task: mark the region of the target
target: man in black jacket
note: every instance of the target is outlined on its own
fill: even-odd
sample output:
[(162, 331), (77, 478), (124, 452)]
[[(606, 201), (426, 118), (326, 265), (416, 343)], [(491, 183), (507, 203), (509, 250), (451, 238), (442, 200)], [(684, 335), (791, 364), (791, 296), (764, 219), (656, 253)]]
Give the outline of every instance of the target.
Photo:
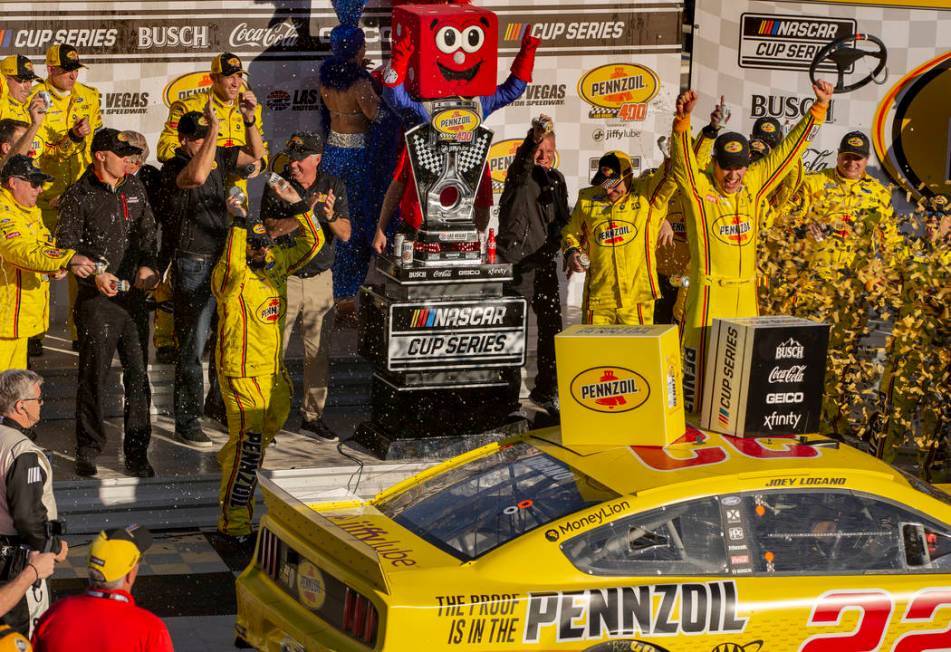
[(76, 425), (77, 443), (76, 474), (93, 477), (97, 471), (95, 460), (104, 448), (106, 438), (102, 412), (111, 360), (117, 348), (122, 366), (125, 397), (124, 422), (124, 450), (126, 472), (137, 477), (152, 477), (154, 472), (147, 458), (151, 429), (149, 417), (150, 394), (143, 343), (147, 340), (148, 325), (144, 291), (155, 287), (159, 279), (156, 269), (156, 226), (144, 187), (135, 177), (126, 175), (126, 157), (142, 151), (128, 142), (128, 137), (116, 130), (106, 128), (96, 132), (91, 145), (93, 161), (82, 177), (63, 194), (59, 209), (56, 243), (108, 264), (105, 272), (79, 281), (79, 291), (74, 310), (80, 343)]
[(555, 256), (559, 250), (561, 229), (569, 219), (567, 192), (564, 176), (553, 167), (555, 160), (555, 136), (550, 118), (543, 115), (536, 119), (508, 169), (504, 188), (500, 201), (497, 247), (500, 259), (513, 264), (514, 280), (507, 288), (529, 300), (537, 320), (537, 375), (530, 396), (531, 400), (551, 411), (557, 392), (554, 343), (554, 337), (562, 328), (560, 294)]
[[(34, 551), (55, 553), (57, 561), (65, 561), (68, 547), (59, 534), (51, 465), (45, 454), (34, 442), (36, 436), (35, 427), (40, 421), (43, 379), (33, 371), (12, 368), (0, 374), (0, 481), (0, 495), (0, 543), (5, 546), (27, 545)], [(49, 605), (47, 584), (43, 582), (36, 591), (32, 591), (2, 618), (4, 622), (24, 634), (28, 634), (31, 620), (39, 618)], [(0, 565), (1, 571), (6, 571), (8, 561), (4, 560)], [(0, 577), (0, 583), (14, 579), (9, 577)]]

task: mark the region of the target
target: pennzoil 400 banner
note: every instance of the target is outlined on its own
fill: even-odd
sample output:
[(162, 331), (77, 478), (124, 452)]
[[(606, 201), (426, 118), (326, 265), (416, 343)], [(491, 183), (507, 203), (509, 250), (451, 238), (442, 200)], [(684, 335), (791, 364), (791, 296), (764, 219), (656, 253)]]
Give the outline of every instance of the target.
[[(249, 82), (265, 109), (265, 136), (274, 149), (296, 130), (319, 128), (316, 70), (329, 51), (329, 33), (338, 22), (329, 1), (192, 0), (188, 1), (0, 3), (0, 56), (18, 53), (30, 57), (43, 75), (43, 54), (53, 42), (75, 44), (89, 68), (81, 73), (80, 80), (99, 89), (106, 126), (142, 131), (154, 148), (170, 103), (210, 85), (207, 67), (215, 53), (228, 50), (240, 56), (249, 72)], [(489, 159), (495, 191), (500, 193), (506, 169), (533, 116), (545, 112), (554, 118), (558, 132), (559, 164), (571, 189), (586, 185), (599, 155), (609, 148), (627, 150), (642, 167), (657, 165), (661, 155), (655, 144), (657, 134), (669, 130), (669, 110), (679, 86), (682, 2), (644, 0), (533, 3), (496, 1), (476, 3), (496, 12), (499, 18), (500, 82), (504, 79), (526, 28), (543, 39), (532, 82), (521, 100), (492, 116), (485, 125), (496, 133)], [(372, 3), (362, 15), (369, 57), (378, 65), (389, 55), (390, 3)]]

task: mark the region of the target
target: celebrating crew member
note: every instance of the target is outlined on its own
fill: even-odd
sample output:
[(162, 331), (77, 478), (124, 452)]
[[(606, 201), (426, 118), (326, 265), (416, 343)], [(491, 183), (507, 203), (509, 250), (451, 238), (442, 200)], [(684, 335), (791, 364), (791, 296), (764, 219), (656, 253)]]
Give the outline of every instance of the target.
[(654, 259), (655, 236), (650, 235), (654, 229), (670, 228), (664, 219), (668, 202), (676, 187), (667, 179), (665, 167), (634, 179), (631, 159), (624, 152), (614, 151), (602, 156), (598, 164), (598, 171), (591, 181), (592, 187), (581, 190), (568, 223), (562, 231), (565, 253), (565, 265), (572, 274), (586, 272), (583, 254), (591, 262), (586, 275), (582, 311), (582, 322), (589, 324), (652, 324), (654, 302), (660, 295), (655, 266), (649, 259)]
[(26, 127), (14, 142), (8, 154), (23, 154), (35, 159), (44, 152), (38, 136), (47, 112), (45, 101), (39, 94), (32, 95), (33, 82), (39, 78), (34, 72), (32, 62), (22, 55), (11, 55), (0, 61), (0, 73), (4, 75), (6, 93), (0, 99), (0, 120), (17, 120)]
[[(60, 537), (62, 528), (57, 520), (57, 507), (53, 492), (52, 468), (46, 453), (35, 444), (36, 434), (35, 428), (39, 422), (43, 403), (42, 392), (43, 379), (36, 373), (21, 368), (0, 372), (0, 496), (0, 542), (5, 546), (25, 545), (36, 551), (53, 553), (57, 561), (65, 561), (68, 548), (66, 541)], [(3, 621), (25, 636), (49, 605), (49, 595), (45, 581), (41, 583), (3, 617)], [(8, 582), (12, 577), (1, 578)]]
[(74, 312), (79, 334), (79, 384), (77, 392), (76, 434), (77, 440), (76, 474), (90, 477), (97, 473), (96, 460), (106, 443), (103, 407), (108, 386), (106, 380), (116, 348), (122, 365), (125, 398), (124, 421), (125, 472), (136, 477), (152, 477), (154, 471), (146, 458), (151, 432), (149, 413), (150, 394), (144, 349), (149, 334), (144, 292), (157, 285), (156, 260), (156, 227), (144, 188), (135, 176), (127, 176), (127, 156), (140, 153), (122, 132), (107, 128), (97, 132), (92, 141), (93, 162), (83, 176), (64, 193), (60, 207), (60, 221), (57, 231), (58, 242), (106, 265), (106, 271), (80, 280)]
[[(297, 218), (301, 228), (292, 247), (276, 247), (260, 221), (251, 218), (236, 197), (229, 197), (228, 206), (233, 218), (224, 253), (213, 269), (212, 286), (218, 310), (217, 359), (219, 379), (227, 413), (229, 440), (218, 453), (222, 474), (219, 496), (218, 531), (240, 543), (249, 541), (256, 483), (256, 472), (263, 462), (264, 451), (286, 420), (290, 407), (290, 382), (283, 362), (282, 345), (286, 299), (287, 276), (303, 268), (324, 246), (324, 238), (309, 206), (287, 182), (282, 179), (273, 185), (276, 195), (299, 210)], [(327, 220), (333, 219), (334, 199), (329, 192), (323, 204), (317, 206)]]
[(253, 163), (264, 155), (264, 147), (260, 132), (253, 119), (257, 104), (254, 95), (248, 92), (240, 100), (242, 115), (251, 125), (248, 129), (248, 146), (218, 146), (220, 124), (210, 99), (206, 102), (203, 113), (189, 112), (179, 118), (178, 129), (181, 144), (174, 157), (165, 163), (162, 169), (164, 227), (159, 269), (172, 265), (174, 326), (178, 352), (175, 364), (174, 406), (176, 438), (193, 446), (210, 447), (212, 443), (200, 426), (204, 392), (202, 359), (215, 314), (215, 302), (210, 285), (212, 270), (223, 250), (230, 222), (226, 204), (229, 187), (226, 182), (242, 167)]
[(813, 106), (782, 143), (756, 164), (750, 166), (748, 141), (740, 133), (721, 134), (714, 144), (712, 171), (701, 171), (694, 154), (690, 137), (690, 115), (698, 99), (695, 91), (687, 91), (678, 97), (673, 129), (672, 174), (685, 199), (687, 237), (691, 248), (690, 281), (681, 332), (684, 362), (685, 407), (689, 413), (697, 413), (703, 389), (707, 331), (714, 318), (752, 316), (757, 314), (755, 243), (761, 222), (765, 198), (795, 166), (807, 146), (814, 127), (822, 123), (832, 94), (832, 85), (822, 80), (813, 87), (817, 99)]
[(342, 181), (329, 174), (319, 174), (319, 167), (323, 150), (323, 141), (319, 133), (301, 132), (291, 136), (284, 151), (289, 160), (281, 174), (302, 198), (303, 205), (289, 205), (279, 199), (271, 186), (266, 187), (261, 201), (261, 216), (270, 236), (282, 247), (293, 247), (301, 228), (296, 216), (302, 209), (330, 202), (333, 206), (333, 213), (328, 219), (321, 210), (316, 213), (325, 242), (319, 252), (307, 265), (288, 276), (286, 292), (287, 304), (283, 337), (283, 348), (286, 353), (295, 324), (300, 316), (300, 333), (304, 346), (303, 400), (301, 406), (302, 428), (327, 441), (337, 441), (337, 436), (325, 422), (322, 417), (328, 394), (329, 372), (329, 358), (334, 311), (332, 272), (334, 257), (333, 239), (348, 240), (351, 232), (346, 189)]
[(855, 393), (847, 388), (852, 383), (867, 385), (871, 380), (871, 365), (862, 365), (857, 358), (859, 342), (867, 329), (868, 298), (856, 271), (874, 259), (888, 266), (893, 265), (892, 256), (903, 239), (896, 226), (890, 191), (866, 172), (870, 151), (869, 139), (863, 133), (856, 131), (846, 134), (841, 141), (835, 167), (805, 176), (801, 196), (808, 280), (797, 295), (795, 309), (797, 314), (825, 320), (831, 323), (822, 414), (820, 421), (821, 431), (852, 435), (848, 408)]
[(0, 170), (0, 298), (0, 370), (27, 367), (27, 341), (29, 337), (45, 332), (49, 325), (49, 278), (62, 278), (68, 269), (83, 279), (96, 269), (92, 260), (69, 249), (59, 248), (44, 225), (36, 201), (44, 185), (50, 178), (35, 167), (30, 159), (22, 155), (14, 155)]
[(557, 390), (554, 343), (554, 337), (563, 328), (556, 257), (560, 243), (560, 232), (569, 219), (566, 183), (563, 174), (554, 168), (556, 144), (551, 118), (542, 115), (534, 121), (507, 171), (505, 185), (500, 201), (498, 251), (500, 258), (513, 265), (513, 282), (507, 286), (528, 301), (537, 317), (537, 374), (529, 398), (540, 406), (550, 406), (549, 413), (553, 409)]

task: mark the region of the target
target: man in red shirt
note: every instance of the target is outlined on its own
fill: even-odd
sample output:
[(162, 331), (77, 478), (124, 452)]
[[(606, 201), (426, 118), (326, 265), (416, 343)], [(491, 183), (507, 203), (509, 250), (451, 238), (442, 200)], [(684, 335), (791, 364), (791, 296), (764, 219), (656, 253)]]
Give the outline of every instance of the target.
[(151, 612), (136, 606), (131, 595), (132, 587), (136, 580), (142, 554), (151, 546), (152, 536), (146, 528), (134, 524), (126, 528), (101, 533), (91, 545), (88, 563), (89, 587), (83, 595), (67, 597), (59, 601), (44, 614), (34, 631), (32, 642), (35, 652), (65, 652), (81, 649), (85, 652), (172, 652), (173, 647), (165, 624)]

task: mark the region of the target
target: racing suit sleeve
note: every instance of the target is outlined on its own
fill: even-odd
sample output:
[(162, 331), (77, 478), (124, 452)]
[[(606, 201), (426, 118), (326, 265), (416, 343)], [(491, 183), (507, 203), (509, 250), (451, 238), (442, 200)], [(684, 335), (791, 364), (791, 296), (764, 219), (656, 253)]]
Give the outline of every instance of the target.
[(0, 242), (0, 257), (12, 265), (24, 270), (39, 273), (45, 273), (54, 272), (65, 267), (76, 252), (68, 249), (57, 249), (56, 245), (44, 240), (31, 237), (15, 223), (10, 223), (2, 230)]
[(588, 201), (580, 193), (576, 202), (568, 222), (562, 230), (561, 234), (563, 245), (562, 249), (566, 252), (576, 248), (580, 249), (582, 245), (582, 240), (585, 235), (586, 226), (585, 217), (587, 213), (587, 209)]
[[(8, 509), (17, 533), (33, 550), (46, 551), (48, 542), (46, 526), (48, 521), (48, 516), (46, 508), (42, 501), (44, 485), (48, 480), (44, 469), (40, 466), (36, 452), (24, 452), (14, 459), (7, 474), (5, 487)], [(59, 541), (54, 536), (49, 551), (59, 552)]]
[(496, 87), (496, 92), (492, 95), (479, 97), (482, 108), (483, 116), (483, 120), (487, 119), (493, 112), (504, 107), (518, 99), (525, 91), (528, 84), (511, 73), (504, 82)]
[(749, 167), (744, 177), (744, 181), (757, 202), (766, 197), (777, 187), (784, 177), (794, 171), (796, 162), (800, 160), (816, 130), (825, 120), (827, 109), (814, 103), (810, 109), (784, 139), (764, 157)]
[(172, 158), (179, 144), (178, 131), (178, 122), (186, 110), (184, 103), (177, 101), (171, 105), (168, 118), (165, 123), (158, 141), (156, 155), (159, 161), (164, 162)]
[(685, 199), (692, 197), (694, 193), (699, 192), (700, 178), (700, 170), (690, 137), (690, 119), (689, 114), (686, 118), (674, 118), (671, 151), (670, 175), (676, 186), (683, 190)]
[(706, 169), (710, 163), (712, 158), (713, 147), (717, 136), (710, 136), (706, 130), (702, 129), (695, 138), (693, 148), (699, 169)]
[(228, 298), (240, 292), (247, 270), (247, 227), (233, 224), (229, 230), (224, 252), (213, 268), (211, 287), (215, 298), (220, 301)]
[(322, 248), (325, 240), (321, 228), (315, 218), (313, 210), (309, 210), (296, 216), (301, 227), (295, 236), (294, 245), (286, 249), (282, 248), (276, 250), (283, 259), (288, 274), (292, 274), (305, 266)]

